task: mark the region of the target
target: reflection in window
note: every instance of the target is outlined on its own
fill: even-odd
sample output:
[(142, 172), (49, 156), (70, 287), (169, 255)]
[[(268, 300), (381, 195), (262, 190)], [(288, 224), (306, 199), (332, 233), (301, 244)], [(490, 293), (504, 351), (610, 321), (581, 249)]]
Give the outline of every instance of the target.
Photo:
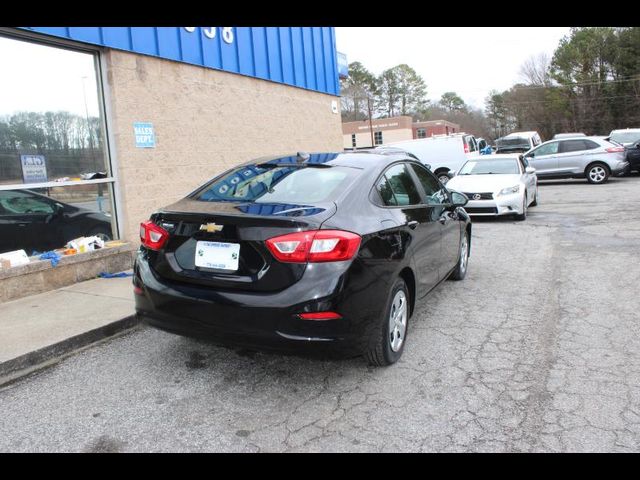
[(393, 195), (391, 198), (386, 190), (386, 185), (379, 183), (378, 188), (385, 204), (390, 205), (398, 205), (402, 206), (411, 205), (415, 205), (420, 203), (420, 197), (417, 188), (412, 179), (404, 164), (399, 164), (390, 168), (384, 175), (384, 176)]
[(74, 186), (0, 191), (0, 253), (15, 250), (24, 249), (29, 254), (64, 247), (67, 242), (81, 236), (98, 236), (105, 240), (110, 240), (114, 238), (112, 210), (112, 189), (110, 184), (87, 184)]
[[(100, 116), (98, 89), (94, 55), (0, 36), (0, 63), (3, 67), (3, 73), (0, 77), (0, 184), (44, 183), (62, 179), (67, 180), (86, 179), (97, 172), (107, 172), (102, 123)], [(34, 158), (38, 158), (39, 166), (29, 164)]]

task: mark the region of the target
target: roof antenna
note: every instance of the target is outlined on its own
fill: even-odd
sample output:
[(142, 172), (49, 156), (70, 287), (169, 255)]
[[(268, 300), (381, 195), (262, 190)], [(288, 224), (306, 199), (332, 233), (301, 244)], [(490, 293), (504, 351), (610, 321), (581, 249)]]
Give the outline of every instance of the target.
[(310, 158), (310, 154), (305, 152), (297, 152), (297, 161), (298, 163), (302, 163), (308, 161)]

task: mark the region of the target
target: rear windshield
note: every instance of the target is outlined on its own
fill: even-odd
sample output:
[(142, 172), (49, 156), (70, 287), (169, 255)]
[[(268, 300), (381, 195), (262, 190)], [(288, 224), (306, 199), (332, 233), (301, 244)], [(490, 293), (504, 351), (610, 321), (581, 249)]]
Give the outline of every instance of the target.
[(620, 132), (614, 133), (609, 137), (614, 141), (620, 143), (633, 143), (638, 140), (640, 140), (640, 131), (633, 132)]
[(492, 160), (470, 161), (464, 164), (458, 175), (496, 174), (518, 174), (520, 173), (517, 161), (516, 159), (502, 159), (500, 160)]
[(310, 167), (267, 167), (252, 165), (232, 170), (222, 177), (212, 182), (193, 194), (191, 198), (202, 201), (219, 201), (269, 203), (310, 203), (331, 201), (349, 186), (360, 171), (354, 168), (335, 166), (326, 168)]

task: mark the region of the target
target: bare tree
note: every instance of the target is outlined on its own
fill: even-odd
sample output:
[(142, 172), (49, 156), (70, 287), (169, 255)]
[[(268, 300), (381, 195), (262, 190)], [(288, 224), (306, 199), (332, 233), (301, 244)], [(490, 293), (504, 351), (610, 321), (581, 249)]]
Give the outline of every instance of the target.
[(551, 63), (551, 59), (548, 54), (543, 52), (537, 55), (532, 55), (527, 58), (520, 68), (519, 73), (521, 77), (527, 85), (538, 86), (551, 86), (550, 67)]

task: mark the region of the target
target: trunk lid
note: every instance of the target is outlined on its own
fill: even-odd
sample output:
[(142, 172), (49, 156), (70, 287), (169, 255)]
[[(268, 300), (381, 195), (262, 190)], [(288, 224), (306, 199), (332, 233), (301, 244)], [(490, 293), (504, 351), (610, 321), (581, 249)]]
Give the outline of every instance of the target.
[[(170, 233), (169, 239), (162, 252), (149, 251), (150, 264), (157, 274), (169, 280), (221, 289), (253, 291), (275, 291), (284, 289), (299, 280), (304, 272), (306, 264), (283, 263), (275, 260), (263, 242), (269, 238), (298, 231), (320, 229), (322, 224), (337, 212), (333, 202), (310, 205), (298, 205), (278, 203), (241, 202), (205, 202), (186, 198), (164, 208), (152, 215), (152, 220)], [(237, 252), (237, 270), (205, 267), (196, 265), (196, 255), (202, 256), (203, 249), (228, 247), (230, 252)]]

